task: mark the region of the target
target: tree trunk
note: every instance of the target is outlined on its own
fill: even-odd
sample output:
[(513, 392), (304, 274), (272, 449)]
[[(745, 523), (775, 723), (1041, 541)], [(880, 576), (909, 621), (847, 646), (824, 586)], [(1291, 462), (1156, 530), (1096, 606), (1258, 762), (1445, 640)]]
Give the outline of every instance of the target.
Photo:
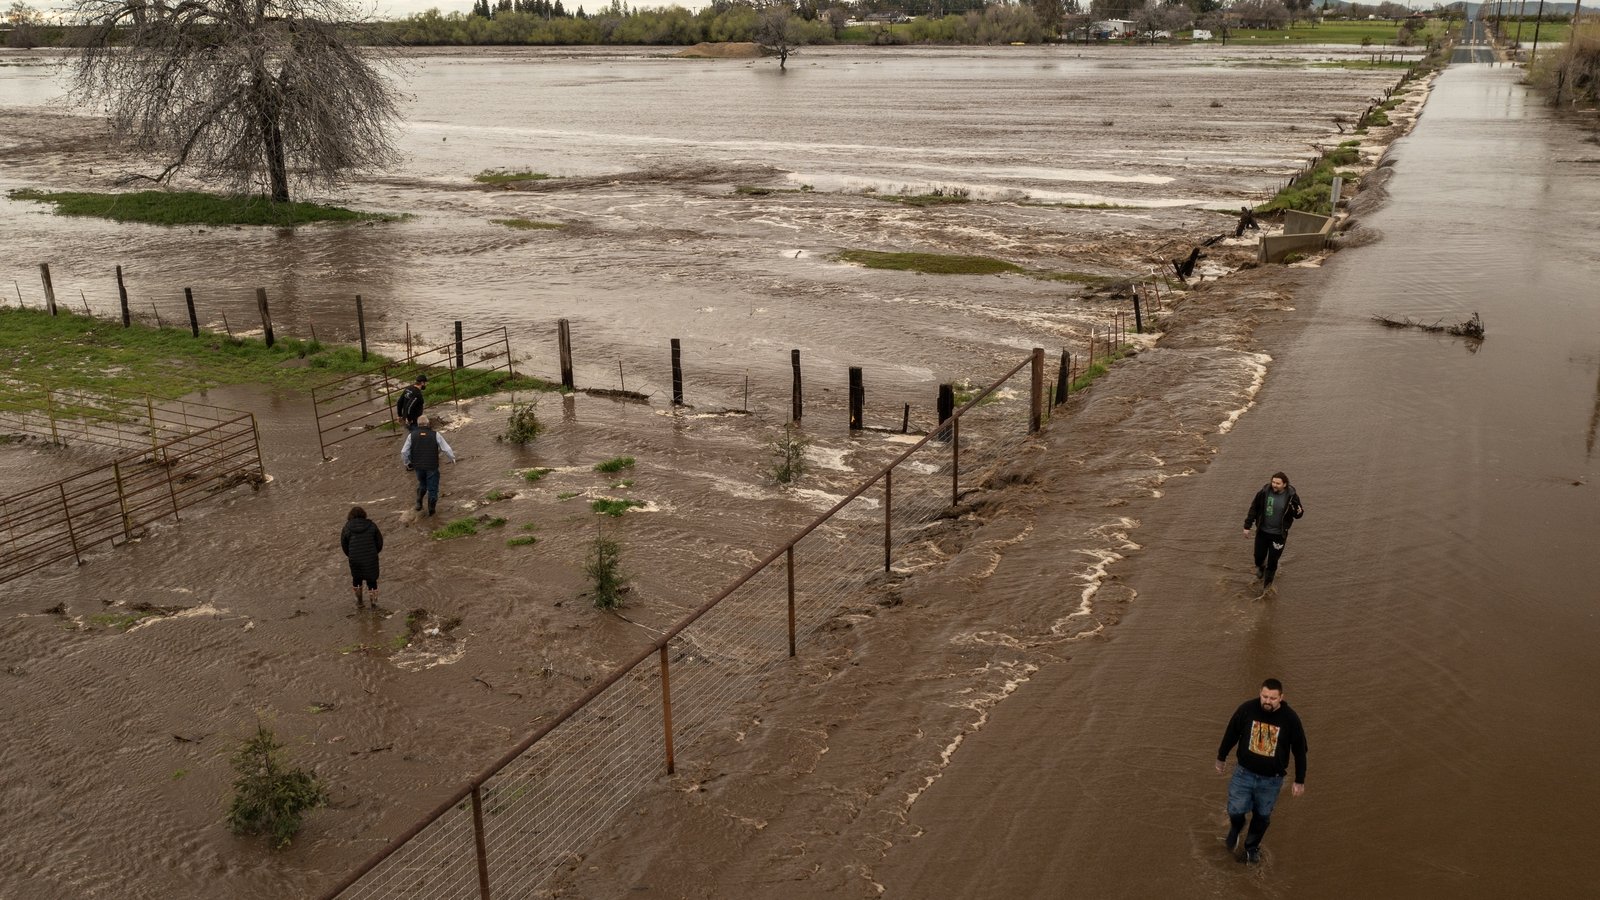
[(279, 104), (269, 75), (262, 73), (257, 76), (257, 94), (264, 154), (267, 164), (271, 201), (285, 204), (290, 200), (284, 144), (281, 128)]

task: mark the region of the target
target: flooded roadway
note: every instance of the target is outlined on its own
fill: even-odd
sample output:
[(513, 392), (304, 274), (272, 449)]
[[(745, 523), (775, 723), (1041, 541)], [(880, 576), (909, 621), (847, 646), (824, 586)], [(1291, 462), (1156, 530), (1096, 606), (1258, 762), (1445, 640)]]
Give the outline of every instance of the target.
[[(801, 721), (775, 727), (813, 735), (768, 740), (706, 767), (708, 797), (641, 802), (640, 819), (572, 878), (570, 896), (957, 897), (1593, 897), (1600, 890), (1594, 778), (1600, 633), (1596, 424), (1600, 419), (1600, 263), (1591, 240), (1600, 221), (1600, 147), (1530, 97), (1516, 70), (1475, 65), (1450, 68), (1438, 82), (1418, 130), (1395, 148), (1389, 203), (1357, 214), (1383, 240), (1338, 254), (1295, 295), (1293, 312), (1234, 310), (1265, 322), (1250, 345), (1272, 354), (1259, 403), (1220, 438), (1206, 470), (1118, 506), (1098, 489), (1114, 475), (1136, 478), (1142, 461), (1110, 439), (1089, 450), (1053, 433), (1054, 447), (945, 572), (907, 587), (902, 621), (835, 647), (825, 688), (771, 687)], [(1310, 735), (1308, 793), (1280, 799), (1259, 869), (1236, 864), (1222, 847), (1224, 781), (1211, 768), (1226, 717), (1269, 675), (1281, 678)], [(1138, 421), (1170, 476), (1212, 453), (1152, 439), (1174, 412), (1156, 391), (1160, 369), (1192, 366), (1186, 339), (1123, 370), (1080, 413), (1087, 420)], [(1287, 470), (1309, 509), (1292, 534), (1275, 594), (1260, 598), (1240, 525), (1251, 495), (1275, 469)], [(1080, 608), (1069, 548), (1087, 508), (1106, 504), (1127, 518), (1125, 554), (1086, 614)], [(1373, 314), (1458, 322), (1477, 310), (1489, 325), (1483, 344), (1375, 325)], [(928, 657), (999, 672), (983, 690), (944, 688)], [(740, 850), (705, 836), (738, 833)]]

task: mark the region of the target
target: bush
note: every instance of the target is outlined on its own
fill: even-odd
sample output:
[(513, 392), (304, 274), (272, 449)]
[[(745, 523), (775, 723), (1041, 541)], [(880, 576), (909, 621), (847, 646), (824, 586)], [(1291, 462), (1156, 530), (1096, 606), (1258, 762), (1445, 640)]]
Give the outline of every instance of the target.
[(533, 442), (544, 429), (536, 414), (537, 402), (514, 403), (507, 425), (507, 429), (500, 439), (507, 442), (523, 445)]
[(591, 580), (593, 603), (597, 609), (607, 610), (620, 608), (625, 587), (626, 577), (620, 567), (620, 543), (599, 535), (592, 545), (583, 570)]
[(792, 425), (786, 425), (783, 436), (774, 443), (774, 451), (779, 460), (772, 474), (780, 484), (789, 484), (799, 479), (804, 472), (804, 450), (808, 443), (804, 437), (796, 432)]
[(625, 468), (629, 468), (635, 465), (636, 459), (630, 456), (620, 456), (596, 464), (593, 470), (603, 473), (615, 473)]
[(313, 773), (288, 766), (282, 747), (271, 730), (258, 723), (257, 733), (247, 740), (233, 757), (232, 764), (238, 776), (234, 783), (234, 795), (227, 817), (227, 825), (233, 833), (240, 835), (268, 835), (275, 850), (287, 847), (301, 826), (304, 812), (326, 804), (327, 794)]

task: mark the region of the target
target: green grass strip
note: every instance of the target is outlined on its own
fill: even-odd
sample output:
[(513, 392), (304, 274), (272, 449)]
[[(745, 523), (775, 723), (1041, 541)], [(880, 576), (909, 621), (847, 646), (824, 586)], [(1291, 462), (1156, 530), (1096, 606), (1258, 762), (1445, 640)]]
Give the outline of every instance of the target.
[(478, 523), (475, 517), (464, 517), (450, 522), (446, 525), (431, 532), (431, 537), (437, 541), (447, 540), (474, 535), (478, 534)]
[(626, 468), (630, 468), (634, 466), (636, 462), (635, 458), (628, 456), (620, 456), (595, 464), (594, 471), (605, 473), (614, 473)]
[(911, 271), (933, 274), (965, 274), (984, 275), (1025, 272), (1021, 266), (991, 257), (950, 255), (927, 253), (901, 253), (858, 250), (846, 250), (837, 255), (837, 259), (876, 269)]
[(561, 223), (532, 220), (521, 218), (512, 218), (508, 219), (497, 219), (489, 220), (493, 223), (517, 230), (559, 230), (566, 227)]
[(643, 501), (631, 499), (603, 498), (592, 501), (591, 510), (596, 513), (620, 518), (629, 508), (643, 507), (647, 504)]
[(320, 222), (391, 222), (404, 220), (407, 216), (354, 211), (346, 208), (301, 202), (276, 203), (261, 196), (231, 196), (192, 192), (143, 191), (126, 193), (52, 192), (24, 189), (9, 192), (10, 199), (52, 203), (58, 215), (97, 217), (115, 221), (165, 225), (255, 225), (284, 227)]
[(481, 184), (503, 184), (519, 182), (547, 180), (551, 178), (550, 174), (525, 170), (510, 171), (504, 170), (485, 170), (472, 177), (474, 181)]

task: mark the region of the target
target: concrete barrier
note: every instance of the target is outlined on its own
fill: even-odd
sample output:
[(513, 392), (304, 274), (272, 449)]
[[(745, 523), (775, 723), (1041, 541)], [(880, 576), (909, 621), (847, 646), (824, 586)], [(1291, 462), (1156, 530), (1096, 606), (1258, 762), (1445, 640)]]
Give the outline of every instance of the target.
[(1291, 210), (1286, 212), (1283, 232), (1278, 235), (1263, 236), (1258, 247), (1258, 263), (1280, 262), (1289, 254), (1295, 252), (1318, 251), (1324, 248), (1333, 228), (1334, 220), (1332, 216), (1323, 216)]

